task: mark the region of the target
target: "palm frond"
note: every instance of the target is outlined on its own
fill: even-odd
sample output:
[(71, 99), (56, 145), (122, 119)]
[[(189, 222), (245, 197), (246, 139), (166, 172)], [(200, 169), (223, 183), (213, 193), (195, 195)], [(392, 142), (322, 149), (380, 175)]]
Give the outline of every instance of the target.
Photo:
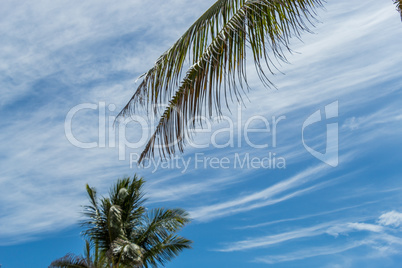
[(84, 215), (92, 219), (95, 219), (99, 217), (100, 216), (97, 201), (97, 197), (96, 190), (95, 188), (91, 188), (87, 183), (86, 188), (86, 189), (88, 196), (88, 198), (90, 202), (90, 205), (84, 206)]
[(397, 7), (397, 11), (399, 12), (401, 16), (401, 21), (402, 19), (402, 0), (394, 0), (394, 4), (395, 3)]
[(137, 103), (142, 105), (150, 103), (156, 104), (160, 101), (168, 101), (179, 84), (183, 67), (188, 56), (191, 63), (196, 63), (201, 57), (208, 44), (210, 38), (214, 38), (216, 34), (222, 26), (226, 24), (229, 18), (244, 4), (245, 0), (219, 0), (205, 12), (178, 40), (172, 47), (160, 56), (151, 69), (140, 77), (144, 77), (142, 82), (137, 89), (135, 93), (127, 104), (123, 109), (118, 116), (125, 116), (134, 113)]
[(182, 209), (168, 209), (158, 208), (150, 211), (145, 217), (145, 227), (142, 232), (137, 234), (137, 236), (134, 240), (137, 244), (146, 249), (150, 248), (156, 245), (171, 234), (176, 232), (182, 228), (185, 225), (190, 222), (189, 216), (187, 212)]
[(91, 246), (90, 241), (86, 240), (85, 243), (84, 253), (84, 257), (86, 260), (86, 261), (88, 264), (92, 262), (91, 250)]
[(63, 257), (52, 262), (49, 268), (107, 268), (111, 267), (109, 260), (106, 255), (100, 252), (96, 242), (86, 240), (84, 250), (84, 256), (77, 256), (71, 253), (70, 253)]
[(117, 182), (111, 190), (109, 194), (111, 199), (111, 203), (119, 206), (121, 210), (121, 219), (124, 232), (127, 237), (130, 237), (134, 229), (138, 226), (145, 211), (145, 209), (142, 205), (146, 200), (143, 192), (144, 178), (139, 178), (136, 174), (133, 178), (134, 179), (126, 178), (117, 181)]
[(196, 63), (191, 66), (181, 84), (162, 115), (154, 133), (147, 144), (139, 160), (139, 164), (144, 158), (153, 157), (155, 148), (159, 148), (159, 153), (164, 157), (174, 154), (176, 150), (183, 151), (185, 140), (191, 136), (189, 128), (194, 127), (196, 123), (202, 121), (201, 116), (210, 116), (214, 113), (221, 115), (221, 108), (223, 103), (228, 104), (228, 99), (234, 99), (239, 100), (242, 92), (238, 86), (243, 89), (243, 83), (247, 82), (246, 71), (246, 57), (247, 45), (251, 48), (256, 70), (260, 78), (267, 87), (271, 84), (263, 69), (261, 61), (265, 62), (272, 74), (273, 58), (286, 61), (283, 49), (288, 50), (289, 39), (293, 36), (299, 36), (301, 31), (309, 31), (307, 23), (312, 25), (311, 20), (314, 16), (314, 8), (322, 5), (321, 0), (290, 0), (284, 1), (250, 0), (244, 2), (217, 34)]
[(90, 205), (84, 206), (84, 216), (86, 216), (86, 220), (82, 221), (81, 224), (86, 230), (82, 234), (92, 241), (96, 241), (98, 247), (103, 249), (107, 247), (108, 242), (110, 239), (108, 229), (107, 221), (107, 217), (104, 212), (105, 212), (104, 206), (100, 207), (99, 205), (99, 201), (97, 197), (97, 193), (95, 188), (91, 188), (87, 183), (86, 188)]
[(88, 263), (86, 259), (80, 256), (77, 256), (73, 254), (69, 253), (63, 257), (54, 261), (50, 264), (49, 268), (92, 268), (90, 263)]
[(175, 235), (170, 235), (162, 241), (147, 251), (144, 256), (144, 264), (145, 268), (152, 267), (157, 268), (159, 264), (163, 265), (178, 255), (182, 250), (186, 249), (190, 249), (192, 241)]

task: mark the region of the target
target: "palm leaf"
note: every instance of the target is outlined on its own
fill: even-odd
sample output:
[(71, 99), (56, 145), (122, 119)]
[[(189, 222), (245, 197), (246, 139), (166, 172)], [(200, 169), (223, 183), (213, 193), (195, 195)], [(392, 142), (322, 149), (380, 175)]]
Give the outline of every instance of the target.
[(266, 86), (271, 84), (264, 71), (261, 62), (265, 62), (272, 73), (273, 58), (286, 61), (283, 50), (288, 48), (289, 38), (293, 36), (299, 36), (301, 31), (309, 31), (305, 21), (312, 25), (310, 21), (314, 15), (313, 11), (315, 7), (321, 6), (321, 0), (272, 1), (266, 0), (250, 0), (244, 2), (227, 22), (205, 50), (199, 60), (191, 66), (181, 84), (162, 115), (154, 133), (150, 139), (141, 155), (139, 162), (154, 155), (154, 149), (159, 147), (159, 153), (164, 157), (174, 154), (178, 148), (182, 153), (186, 139), (190, 137), (189, 128), (194, 127), (197, 122), (201, 122), (201, 116), (210, 116), (214, 113), (221, 115), (221, 107), (223, 103), (228, 104), (228, 99), (240, 100), (241, 89), (247, 81), (245, 68), (247, 46), (250, 47), (258, 74)]
[(394, 0), (394, 2), (397, 6), (397, 11), (400, 13), (401, 17), (402, 20), (402, 0)]
[(135, 240), (137, 244), (146, 249), (150, 248), (159, 243), (161, 238), (163, 239), (167, 237), (172, 233), (174, 233), (181, 229), (183, 226), (190, 222), (190, 220), (187, 212), (181, 209), (167, 209), (159, 208), (151, 210), (145, 218), (145, 228), (143, 228), (142, 232), (137, 234), (137, 237), (133, 240)]
[(117, 183), (111, 189), (109, 194), (111, 199), (111, 203), (119, 206), (121, 210), (121, 225), (123, 229), (125, 237), (131, 237), (132, 234), (141, 224), (142, 217), (146, 209), (142, 206), (145, 201), (144, 194), (142, 190), (144, 182), (143, 178), (139, 178), (135, 175), (133, 179), (127, 178), (122, 179), (117, 181)]
[(191, 241), (179, 236), (174, 235), (170, 235), (162, 241), (151, 248), (145, 253), (144, 258), (144, 267), (147, 268), (150, 266), (156, 268), (157, 268), (159, 264), (163, 265), (178, 255), (182, 250), (191, 248)]
[[(59, 259), (52, 262), (49, 268), (106, 268), (110, 267), (109, 262), (105, 254), (100, 252), (96, 242), (92, 243), (92, 245), (90, 240), (86, 240), (84, 251), (84, 256), (77, 256), (71, 253), (70, 253), (63, 257)], [(94, 255), (90, 254), (93, 252)]]
[(59, 259), (54, 261), (50, 264), (49, 268), (92, 268), (91, 263), (88, 263), (86, 259), (80, 256), (77, 256), (73, 254), (70, 253), (65, 256)]
[(90, 187), (87, 183), (86, 188), (90, 205), (84, 206), (84, 214), (87, 219), (80, 224), (86, 229), (82, 234), (92, 241), (96, 241), (97, 245), (102, 249), (107, 248), (110, 240), (110, 236), (109, 235), (107, 214), (104, 212), (110, 208), (105, 208), (106, 203), (101, 201), (101, 206), (99, 206), (98, 202), (96, 189)]
[(221, 27), (226, 24), (229, 18), (244, 4), (245, 0), (219, 0), (205, 12), (178, 40), (172, 47), (160, 56), (153, 67), (147, 72), (139, 77), (145, 77), (130, 100), (118, 116), (125, 116), (134, 113), (137, 104), (148, 104), (148, 102), (156, 104), (160, 101), (168, 101), (179, 84), (182, 72), (187, 56), (190, 56), (190, 62), (195, 63), (199, 60), (208, 44), (209, 39), (214, 37)]

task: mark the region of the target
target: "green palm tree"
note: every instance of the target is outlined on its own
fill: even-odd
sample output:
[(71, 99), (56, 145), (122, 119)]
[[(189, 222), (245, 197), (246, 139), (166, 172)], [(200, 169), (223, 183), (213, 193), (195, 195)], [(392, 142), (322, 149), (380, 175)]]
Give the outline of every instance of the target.
[(92, 240), (97, 241), (100, 252), (106, 256), (110, 261), (113, 268), (124, 267), (156, 267), (159, 265), (163, 265), (179, 254), (183, 250), (191, 247), (191, 241), (175, 234), (180, 230), (189, 222), (188, 213), (181, 209), (169, 209), (159, 208), (148, 211), (143, 207), (144, 199), (142, 190), (144, 182), (142, 178), (134, 176), (133, 179), (127, 178), (118, 180), (116, 184), (112, 187), (109, 193), (109, 197), (98, 198), (96, 190), (87, 185), (86, 188), (90, 203), (86, 208), (85, 215), (87, 218), (82, 225), (87, 228), (83, 234)]
[[(105, 255), (100, 253), (97, 243), (92, 247), (90, 242), (87, 239), (84, 251), (84, 256), (78, 256), (70, 253), (61, 258), (54, 261), (50, 264), (49, 268), (112, 268), (111, 264), (108, 260)], [(91, 253), (93, 250), (93, 254)]]
[[(273, 86), (262, 66), (267, 66), (268, 73), (273, 73), (276, 62), (286, 61), (285, 51), (289, 51), (289, 41), (291, 37), (299, 37), (301, 32), (309, 31), (309, 27), (314, 25), (315, 9), (322, 6), (322, 0), (218, 0), (186, 31), (172, 47), (159, 57), (154, 66), (147, 72), (141, 76), (143, 80), (130, 100), (118, 116), (124, 117), (135, 113), (138, 106), (143, 106), (148, 110), (161, 116), (154, 132), (141, 155), (139, 162), (146, 158), (154, 156), (154, 150), (158, 148), (161, 156), (170, 156), (178, 150), (182, 152), (187, 138), (191, 137), (189, 130), (202, 121), (201, 116), (221, 115), (222, 106), (228, 106), (228, 101), (241, 101), (242, 93), (249, 89), (246, 74), (246, 52), (251, 54), (260, 78), (266, 86)], [(397, 7), (402, 17), (402, 0), (393, 0)], [(162, 104), (167, 104), (167, 108), (161, 109), (157, 108)], [(185, 76), (181, 76), (184, 68), (188, 69)], [(186, 68), (186, 62), (191, 62), (190, 66)]]

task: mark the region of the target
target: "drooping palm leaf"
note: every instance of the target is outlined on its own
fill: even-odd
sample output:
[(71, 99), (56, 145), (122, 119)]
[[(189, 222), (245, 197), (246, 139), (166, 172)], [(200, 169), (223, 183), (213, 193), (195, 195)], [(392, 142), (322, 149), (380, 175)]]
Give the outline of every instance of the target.
[[(153, 68), (143, 75), (144, 79), (133, 96), (117, 117), (132, 115), (137, 105), (146, 105), (148, 111), (158, 112), (160, 106), (164, 106), (170, 97), (169, 105), (162, 114), (156, 129), (146, 146), (139, 160), (140, 164), (143, 159), (154, 155), (154, 149), (158, 146), (161, 156), (169, 156), (175, 153), (176, 149), (183, 151), (185, 140), (190, 136), (189, 129), (193, 127), (197, 120), (192, 120), (203, 114), (211, 115), (213, 110), (220, 116), (222, 103), (228, 104), (228, 98), (237, 100), (242, 99), (237, 86), (242, 87), (242, 82), (246, 82), (245, 62), (246, 56), (246, 46), (250, 46), (259, 76), (264, 83), (269, 86), (270, 82), (262, 69), (261, 60), (266, 61), (269, 72), (273, 66), (271, 59), (273, 54), (278, 59), (286, 60), (282, 50), (287, 49), (288, 39), (293, 34), (298, 35), (301, 30), (308, 30), (304, 22), (311, 19), (316, 7), (322, 6), (322, 0), (219, 0), (186, 31), (184, 35), (167, 51), (157, 60)], [(179, 84), (186, 57), (193, 64), (187, 72), (183, 80)], [(402, 0), (393, 0), (397, 7), (402, 16)]]
[(171, 234), (162, 241), (151, 248), (145, 253), (143, 266), (146, 268), (150, 267), (157, 268), (159, 264), (163, 265), (170, 260), (178, 255), (182, 250), (191, 248), (191, 241), (181, 237)]
[(146, 104), (151, 103), (156, 104), (160, 101), (168, 101), (179, 84), (184, 64), (188, 55), (191, 63), (195, 63), (200, 59), (205, 49), (208, 45), (209, 39), (214, 37), (221, 27), (227, 23), (228, 19), (244, 4), (245, 0), (219, 0), (205, 12), (182, 36), (172, 47), (159, 57), (154, 66), (149, 71), (142, 75), (143, 80), (130, 100), (118, 116), (124, 116), (133, 113), (137, 104)]
[(145, 248), (148, 248), (160, 242), (160, 238), (164, 238), (177, 231), (181, 229), (184, 225), (188, 223), (189, 221), (188, 213), (181, 209), (161, 209), (154, 209), (145, 216), (145, 227), (141, 233), (138, 233), (135, 239), (136, 243)]
[(397, 9), (397, 11), (400, 13), (401, 17), (402, 20), (402, 0), (394, 0), (395, 5), (396, 3)]
[(150, 266), (155, 267), (159, 264), (163, 265), (179, 254), (182, 250), (191, 248), (191, 241), (182, 237), (173, 235), (178, 231), (186, 224), (189, 222), (188, 213), (181, 209), (154, 209), (145, 216), (144, 221), (144, 227), (141, 233), (139, 233), (132, 239), (144, 249), (143, 265), (146, 267)]
[(269, 86), (270, 82), (265, 73), (262, 64), (262, 60), (269, 69), (273, 66), (273, 58), (286, 61), (283, 49), (288, 49), (289, 38), (293, 36), (299, 36), (301, 31), (308, 31), (307, 25), (313, 17), (314, 8), (321, 5), (321, 0), (274, 1), (267, 0), (249, 0), (242, 3), (238, 9), (217, 34), (196, 63), (191, 66), (181, 84), (162, 115), (154, 133), (147, 144), (138, 162), (148, 157), (153, 156), (155, 148), (159, 148), (161, 156), (172, 155), (178, 149), (182, 152), (185, 141), (190, 135), (188, 130), (201, 120), (201, 116), (211, 116), (214, 112), (220, 116), (222, 103), (227, 103), (229, 98), (239, 100), (243, 83), (247, 81), (246, 76), (246, 58), (247, 46), (249, 46), (252, 54), (257, 72), (262, 81)]
[(54, 261), (50, 264), (49, 268), (92, 268), (85, 258), (70, 253), (63, 257), (59, 259)]
[(84, 256), (78, 256), (70, 253), (63, 257), (52, 262), (49, 268), (110, 268), (108, 260), (104, 254), (100, 253), (96, 242), (92, 245), (90, 241), (86, 240), (84, 251)]

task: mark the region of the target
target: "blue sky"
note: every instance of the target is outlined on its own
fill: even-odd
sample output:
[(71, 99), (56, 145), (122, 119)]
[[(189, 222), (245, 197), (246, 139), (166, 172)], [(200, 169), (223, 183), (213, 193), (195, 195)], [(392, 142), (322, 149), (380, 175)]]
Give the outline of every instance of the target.
[[(81, 205), (87, 204), (84, 185), (88, 183), (104, 195), (115, 179), (137, 173), (147, 179), (148, 207), (182, 207), (189, 211), (194, 221), (181, 233), (194, 241), (194, 248), (183, 253), (166, 267), (398, 267), (402, 260), (402, 183), (401, 178), (402, 90), (402, 51), (402, 26), (392, 1), (330, 1), (318, 12), (320, 21), (312, 34), (304, 34), (301, 41), (292, 39), (292, 49), (297, 53), (287, 56), (291, 64), (282, 64), (280, 73), (271, 77), (278, 89), (264, 89), (250, 64), (249, 79), (251, 89), (243, 106), (232, 105), (231, 111), (223, 111), (227, 119), (212, 123), (209, 133), (196, 133), (194, 143), (209, 145), (204, 148), (188, 147), (176, 161), (188, 160), (189, 166), (153, 162), (145, 169), (130, 164), (130, 158), (141, 152), (141, 148), (125, 148), (119, 139), (122, 129), (114, 129), (108, 123), (121, 109), (134, 91), (136, 78), (151, 67), (153, 63), (214, 1), (154, 0), (151, 5), (143, 1), (14, 1), (2, 0), (0, 11), (0, 130), (0, 262), (2, 268), (47, 267), (51, 261), (70, 252), (80, 254), (84, 244), (80, 234)], [(318, 152), (325, 153), (327, 124), (338, 125), (338, 142), (336, 146), (339, 163), (334, 167), (311, 155), (303, 145), (302, 126), (309, 116), (336, 102), (339, 116), (305, 127), (304, 143)], [(72, 133), (77, 140), (88, 143), (106, 140), (105, 145), (87, 149), (74, 146), (66, 133), (65, 122), (70, 110), (80, 104), (93, 105), (94, 109), (81, 110), (72, 117)], [(254, 116), (267, 119), (272, 128), (272, 118), (287, 118), (279, 122), (276, 134), (265, 131), (243, 135), (248, 121)], [(268, 157), (270, 153), (286, 161), (285, 168), (239, 166), (238, 160)], [(130, 124), (125, 131), (130, 142), (140, 141), (142, 135), (138, 124)], [(227, 157), (228, 163), (217, 169), (210, 161), (213, 157), (219, 160)], [(99, 113), (103, 106), (107, 117), (105, 130), (99, 122)], [(264, 130), (263, 120), (254, 120), (248, 127)], [(255, 144), (268, 144), (268, 148), (252, 148), (250, 141)], [(233, 137), (224, 128), (235, 129)], [(224, 146), (232, 137), (234, 146)], [(220, 146), (212, 146), (211, 138)]]

